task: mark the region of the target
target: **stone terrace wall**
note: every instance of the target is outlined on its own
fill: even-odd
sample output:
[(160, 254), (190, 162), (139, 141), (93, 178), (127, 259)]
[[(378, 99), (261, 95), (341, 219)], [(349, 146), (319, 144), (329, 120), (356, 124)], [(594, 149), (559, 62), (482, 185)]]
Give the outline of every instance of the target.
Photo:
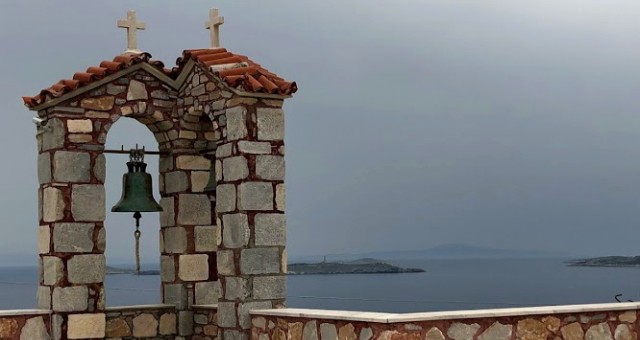
[(46, 340), (50, 339), (51, 327), (50, 318), (50, 311), (32, 310), (22, 310), (18, 311), (0, 311), (0, 339), (5, 340)]
[(106, 338), (115, 338), (123, 340), (134, 339), (164, 339), (168, 340), (176, 338), (177, 330), (177, 322), (175, 306), (165, 305), (149, 305), (145, 306), (110, 307), (106, 309)]
[(194, 306), (194, 332), (191, 340), (210, 340), (219, 339), (219, 329), (217, 325), (217, 305), (211, 305), (209, 306)]
[(526, 340), (629, 340), (636, 339), (639, 325), (638, 316), (639, 303), (613, 304), (544, 307), (432, 313), (394, 314), (286, 309), (266, 311), (253, 311), (251, 335), (252, 340), (335, 340), (513, 340), (517, 339)]

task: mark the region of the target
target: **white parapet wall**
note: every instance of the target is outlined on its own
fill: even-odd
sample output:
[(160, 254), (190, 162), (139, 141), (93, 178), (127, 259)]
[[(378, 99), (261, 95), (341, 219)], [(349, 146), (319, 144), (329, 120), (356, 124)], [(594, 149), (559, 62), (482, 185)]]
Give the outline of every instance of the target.
[(592, 304), (513, 308), (413, 313), (381, 313), (285, 308), (286, 309), (252, 310), (252, 333), (262, 339), (277, 339), (283, 336), (301, 340), (322, 339), (417, 339), (434, 340), (457, 339), (503, 340), (516, 339), (610, 339), (637, 339), (639, 302)]

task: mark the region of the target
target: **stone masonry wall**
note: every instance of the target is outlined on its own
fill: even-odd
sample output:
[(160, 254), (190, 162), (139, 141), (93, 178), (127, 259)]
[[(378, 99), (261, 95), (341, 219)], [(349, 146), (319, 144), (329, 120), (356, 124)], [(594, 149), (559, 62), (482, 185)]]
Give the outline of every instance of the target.
[(357, 321), (268, 316), (252, 316), (251, 339), (256, 340), (392, 340), (569, 340), (635, 340), (640, 326), (636, 309), (626, 311), (610, 311), (522, 316), (515, 315), (500, 317), (487, 317), (472, 319), (448, 319), (429, 321), (395, 322), (384, 323)]
[(217, 306), (194, 306), (194, 332), (191, 340), (209, 340), (220, 339), (219, 329), (217, 325)]
[(27, 312), (23, 313), (10, 313), (13, 315), (7, 315), (0, 311), (0, 340), (50, 340), (51, 329), (50, 316), (49, 314), (30, 314)]
[(38, 308), (53, 310), (53, 329), (54, 339), (80, 338), (100, 338), (104, 336), (105, 316), (104, 311), (105, 239), (106, 230), (104, 223), (106, 208), (104, 190), (106, 160), (102, 151), (110, 128), (120, 117), (131, 117), (146, 125), (156, 138), (160, 150), (169, 150), (177, 137), (177, 127), (171, 117), (174, 106), (171, 96), (175, 94), (154, 77), (143, 71), (138, 71), (52, 107), (38, 114), (46, 119), (46, 125), (39, 128), (38, 135), (39, 218), (40, 286), (38, 290)]
[[(286, 267), (286, 230), (284, 208), (284, 114), (282, 110), (283, 100), (241, 97), (236, 94), (218, 88), (216, 82), (203, 71), (197, 68), (178, 94), (177, 106), (182, 128), (189, 128), (197, 121), (211, 121), (212, 131), (194, 131), (188, 135), (195, 139), (201, 132), (207, 141), (207, 136), (217, 141), (215, 152), (215, 171), (217, 182), (215, 197), (208, 197), (216, 203), (215, 215), (217, 230), (217, 264), (219, 287), (211, 285), (199, 289), (196, 282), (194, 298), (189, 301), (199, 305), (215, 303), (212, 293), (216, 291), (219, 310), (217, 324), (222, 330), (225, 339), (248, 339), (250, 324), (249, 309), (283, 307), (286, 293), (285, 281)], [(194, 148), (203, 147), (195, 144)]]
[(139, 339), (172, 340), (176, 338), (177, 330), (177, 319), (175, 307), (171, 306), (130, 306), (132, 307), (108, 308), (106, 312), (106, 338), (111, 338), (123, 340)]
[[(193, 305), (211, 305), (219, 300), (222, 313), (216, 314), (226, 339), (248, 339), (250, 324), (249, 309), (284, 307), (286, 263), (286, 232), (284, 208), (284, 127), (283, 98), (248, 98), (229, 90), (197, 65), (177, 91), (142, 69), (138, 70), (38, 112), (46, 123), (38, 127), (39, 227), (40, 278), (37, 307), (52, 310), (52, 331), (54, 340), (103, 338), (106, 332), (104, 277), (105, 273), (105, 236), (108, 229), (104, 224), (106, 205), (104, 194), (106, 159), (103, 152), (109, 128), (122, 117), (133, 118), (146, 126), (154, 135), (161, 153), (159, 164), (159, 189), (161, 197), (160, 232), (162, 302), (176, 307), (177, 329), (176, 339), (186, 339), (194, 333)], [(216, 190), (204, 192), (213, 162), (217, 183)]]

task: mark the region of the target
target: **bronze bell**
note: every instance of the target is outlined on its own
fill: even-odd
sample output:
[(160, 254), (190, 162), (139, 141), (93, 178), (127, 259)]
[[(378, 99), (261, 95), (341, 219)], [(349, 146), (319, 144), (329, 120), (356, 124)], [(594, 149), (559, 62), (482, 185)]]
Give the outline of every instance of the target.
[(205, 192), (215, 192), (216, 190), (217, 183), (216, 179), (215, 166), (215, 161), (211, 160), (210, 170), (210, 174), (209, 179), (207, 184), (203, 190)]
[(144, 151), (136, 149), (131, 151), (130, 157), (130, 161), (126, 163), (129, 171), (123, 175), (123, 190), (121, 200), (115, 204), (111, 210), (113, 212), (155, 212), (162, 211), (162, 208), (155, 200), (152, 193), (152, 179), (150, 174), (146, 173), (146, 164), (143, 160)]

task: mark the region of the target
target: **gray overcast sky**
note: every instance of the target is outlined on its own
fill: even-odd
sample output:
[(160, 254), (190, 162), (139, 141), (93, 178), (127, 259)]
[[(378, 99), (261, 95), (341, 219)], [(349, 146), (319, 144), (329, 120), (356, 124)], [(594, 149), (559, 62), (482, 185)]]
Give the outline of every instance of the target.
[[(140, 47), (171, 67), (183, 49), (208, 47), (208, 32), (202, 28), (210, 7), (219, 7), (225, 20), (221, 36), (222, 45), (235, 53), (245, 54), (276, 73), (299, 83), (300, 91), (285, 104), (287, 131), (288, 246), (290, 256), (377, 250), (420, 249), (453, 242), (495, 247), (532, 249), (567, 254), (639, 254), (640, 226), (640, 21), (640, 4), (637, 0), (405, 1), (171, 1), (3, 0), (0, 5), (0, 95), (4, 120), (0, 127), (0, 149), (6, 162), (0, 173), (1, 252), (35, 251), (37, 223), (35, 128), (19, 96), (36, 94), (43, 87), (123, 52), (126, 34), (114, 24), (132, 8), (148, 26), (139, 36)], [(108, 252), (110, 259), (132, 255), (131, 218), (107, 214)], [(108, 147), (138, 143), (153, 147), (152, 135), (135, 121), (120, 120), (111, 132)], [(118, 200), (125, 158), (108, 156), (108, 207)], [(145, 216), (143, 252), (145, 259), (157, 258), (157, 216)]]

